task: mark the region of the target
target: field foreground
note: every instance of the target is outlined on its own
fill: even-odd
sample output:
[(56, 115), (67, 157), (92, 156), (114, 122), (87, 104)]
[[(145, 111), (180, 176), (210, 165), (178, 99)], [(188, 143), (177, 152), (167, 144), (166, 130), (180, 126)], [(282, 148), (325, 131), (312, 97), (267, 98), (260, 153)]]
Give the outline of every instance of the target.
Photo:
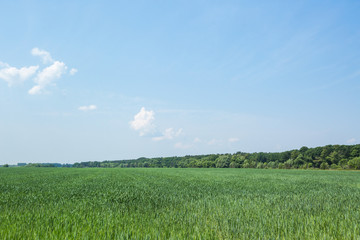
[(126, 169), (120, 168), (108, 169), (26, 168), (1, 168), (0, 173), (0, 239), (360, 239), (360, 173), (348, 171), (321, 171), (246, 169)]

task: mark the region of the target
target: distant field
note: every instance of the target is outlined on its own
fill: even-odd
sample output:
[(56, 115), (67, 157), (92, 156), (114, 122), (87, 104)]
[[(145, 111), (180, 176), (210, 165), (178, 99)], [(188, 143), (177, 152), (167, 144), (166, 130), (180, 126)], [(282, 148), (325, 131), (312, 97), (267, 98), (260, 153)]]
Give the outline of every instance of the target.
[(107, 169), (27, 168), (0, 168), (0, 239), (360, 239), (360, 172), (351, 171), (272, 170), (260, 169), (125, 169), (121, 168)]

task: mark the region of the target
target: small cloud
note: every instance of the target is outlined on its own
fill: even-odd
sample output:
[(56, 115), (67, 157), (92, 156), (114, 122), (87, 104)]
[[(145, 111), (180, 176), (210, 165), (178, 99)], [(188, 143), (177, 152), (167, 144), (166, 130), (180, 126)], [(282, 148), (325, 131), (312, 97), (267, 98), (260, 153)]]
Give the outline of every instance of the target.
[(75, 68), (72, 68), (70, 71), (70, 75), (74, 75), (79, 71)]
[(18, 68), (12, 67), (6, 63), (4, 63), (0, 62), (0, 79), (1, 79), (5, 80), (8, 84), (9, 87), (23, 82), (28, 79), (35, 74), (39, 67), (40, 66), (34, 66)]
[(46, 64), (53, 63), (54, 61), (51, 56), (50, 53), (44, 50), (40, 50), (39, 48), (34, 48), (31, 50), (31, 54), (34, 56), (38, 56), (41, 57), (44, 64)]
[(43, 93), (45, 92), (43, 87), (39, 85), (35, 85), (35, 86), (31, 88), (28, 92), (30, 95), (34, 95)]
[(164, 131), (162, 136), (154, 137), (152, 139), (153, 141), (170, 140), (174, 138), (179, 136), (182, 132), (182, 129), (181, 128), (176, 131), (172, 128), (168, 128)]
[(229, 137), (228, 142), (233, 143), (233, 142), (237, 142), (240, 140), (237, 138), (230, 138)]
[(34, 80), (37, 85), (36, 85), (27, 92), (32, 95), (44, 93), (45, 91), (46, 86), (53, 84), (55, 80), (60, 78), (66, 71), (67, 70), (67, 66), (63, 62), (55, 61), (53, 64), (48, 67), (47, 67), (37, 74), (37, 75)]
[(142, 136), (150, 132), (152, 132), (155, 127), (153, 123), (153, 122), (155, 119), (154, 115), (156, 114), (152, 111), (145, 111), (147, 110), (143, 107), (142, 107), (139, 113), (138, 113), (134, 116), (134, 120), (130, 121), (129, 123), (131, 128), (137, 131), (139, 131), (139, 135)]
[(202, 142), (201, 141), (201, 139), (197, 137), (195, 138), (194, 138), (193, 142), (196, 143)]
[(354, 138), (352, 138), (346, 141), (348, 142), (346, 143), (350, 144), (354, 144), (356, 141), (356, 139)]
[(192, 145), (186, 144), (181, 143), (183, 142), (179, 142), (174, 145), (175, 148), (184, 149), (188, 149), (192, 147)]
[(87, 106), (80, 106), (78, 109), (78, 110), (86, 112), (86, 111), (90, 111), (98, 109), (97, 108), (97, 106), (95, 105), (89, 105)]

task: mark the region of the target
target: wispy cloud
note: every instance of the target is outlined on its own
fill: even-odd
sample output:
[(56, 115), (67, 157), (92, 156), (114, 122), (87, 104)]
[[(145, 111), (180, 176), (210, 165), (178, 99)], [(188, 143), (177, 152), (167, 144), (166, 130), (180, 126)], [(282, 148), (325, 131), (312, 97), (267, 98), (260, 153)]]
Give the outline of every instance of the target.
[(70, 75), (74, 75), (79, 71), (75, 68), (72, 68), (70, 71)]
[(78, 110), (86, 112), (86, 111), (90, 111), (98, 109), (97, 108), (97, 106), (95, 105), (89, 105), (87, 106), (80, 106), (78, 109)]
[(154, 111), (148, 111), (144, 108), (146, 107), (142, 107), (140, 111), (140, 112), (135, 115), (133, 120), (129, 122), (131, 128), (139, 132), (139, 135), (142, 136), (146, 135), (146, 134), (151, 132), (155, 129), (155, 125), (153, 123), (155, 119), (155, 115)]
[(55, 61), (53, 64), (39, 72), (33, 81), (38, 84), (36, 85), (27, 92), (32, 95), (44, 93), (45, 91), (46, 86), (50, 85), (51, 84), (55, 85), (54, 81), (59, 78), (64, 74), (65, 74), (67, 70), (67, 66), (63, 62)]
[(44, 50), (39, 49), (39, 48), (36, 47), (31, 50), (31, 54), (34, 56), (38, 56), (41, 57), (43, 63), (45, 64), (49, 64), (54, 62), (54, 61), (51, 56), (50, 53)]
[(152, 138), (153, 141), (170, 140), (174, 138), (179, 136), (182, 132), (182, 129), (181, 128), (177, 130), (177, 131), (172, 128), (167, 128), (162, 134), (161, 136), (155, 137)]
[(346, 143), (350, 144), (354, 144), (356, 141), (356, 139), (354, 138), (352, 138), (346, 141), (348, 142)]
[(6, 81), (9, 87), (23, 82), (31, 77), (35, 74), (39, 67), (40, 66), (34, 66), (18, 68), (13, 67), (6, 63), (0, 62), (0, 79), (2, 79)]
[(228, 142), (233, 143), (233, 142), (237, 142), (240, 140), (238, 138), (232, 137), (234, 138), (230, 138), (229, 137)]

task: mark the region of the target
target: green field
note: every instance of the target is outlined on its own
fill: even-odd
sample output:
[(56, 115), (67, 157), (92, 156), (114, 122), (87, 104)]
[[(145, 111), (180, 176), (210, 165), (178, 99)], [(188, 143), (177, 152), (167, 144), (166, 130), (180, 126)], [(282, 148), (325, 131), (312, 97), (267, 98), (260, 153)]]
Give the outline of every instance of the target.
[(0, 168), (0, 239), (360, 239), (360, 172), (356, 171), (277, 170), (255, 169), (125, 169), (121, 168), (107, 169), (27, 168)]

